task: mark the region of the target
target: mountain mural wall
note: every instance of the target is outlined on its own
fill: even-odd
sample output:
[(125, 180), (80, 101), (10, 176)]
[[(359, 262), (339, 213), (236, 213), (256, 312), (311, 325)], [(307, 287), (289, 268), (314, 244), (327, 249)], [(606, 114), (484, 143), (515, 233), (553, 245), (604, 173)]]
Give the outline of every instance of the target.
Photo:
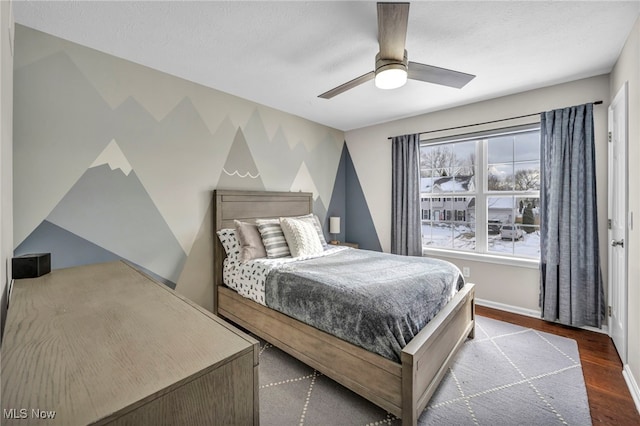
[[(346, 142), (343, 148), (338, 170), (336, 175), (332, 197), (328, 210), (327, 217), (336, 216), (341, 217), (341, 231), (336, 237), (339, 241), (354, 242), (358, 244), (359, 248), (377, 251), (382, 251), (380, 242), (354, 165)], [(324, 228), (328, 229), (328, 218)]]
[[(133, 263), (204, 307), (212, 310), (212, 274), (213, 242), (211, 208), (212, 190), (216, 188), (234, 189), (314, 192), (314, 211), (325, 224), (328, 210), (336, 192), (344, 198), (349, 170), (345, 169), (343, 132), (114, 57), (19, 25), (15, 36), (14, 87), (14, 235), (15, 255), (38, 251), (51, 251), (53, 268), (119, 259)], [(332, 214), (346, 217), (346, 202), (333, 204)]]

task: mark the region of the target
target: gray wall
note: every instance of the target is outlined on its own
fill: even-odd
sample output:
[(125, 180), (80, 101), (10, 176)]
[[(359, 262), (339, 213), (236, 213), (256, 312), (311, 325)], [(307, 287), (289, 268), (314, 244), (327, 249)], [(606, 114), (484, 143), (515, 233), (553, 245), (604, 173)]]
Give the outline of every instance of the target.
[[(315, 213), (324, 221), (334, 192), (344, 193), (344, 182), (336, 184), (344, 148), (343, 132), (89, 49), (19, 25), (16, 29), (14, 128), (14, 246), (17, 254), (50, 251), (54, 268), (121, 258), (130, 261), (206, 308), (212, 309), (212, 242), (211, 196), (213, 188), (313, 191)], [(344, 205), (337, 205), (336, 215), (345, 216)]]
[(338, 173), (336, 177), (332, 199), (327, 214), (326, 228), (328, 229), (328, 217), (337, 216), (341, 219), (339, 235), (331, 235), (339, 241), (355, 243), (362, 249), (381, 251), (379, 239), (356, 171), (346, 143), (342, 151)]

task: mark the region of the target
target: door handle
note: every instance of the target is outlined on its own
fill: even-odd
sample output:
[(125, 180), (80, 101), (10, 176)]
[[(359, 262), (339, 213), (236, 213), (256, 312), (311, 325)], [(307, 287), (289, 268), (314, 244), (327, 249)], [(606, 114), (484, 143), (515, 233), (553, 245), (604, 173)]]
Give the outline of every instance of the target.
[(624, 239), (617, 241), (615, 240), (611, 240), (611, 246), (614, 247), (619, 246), (624, 247)]

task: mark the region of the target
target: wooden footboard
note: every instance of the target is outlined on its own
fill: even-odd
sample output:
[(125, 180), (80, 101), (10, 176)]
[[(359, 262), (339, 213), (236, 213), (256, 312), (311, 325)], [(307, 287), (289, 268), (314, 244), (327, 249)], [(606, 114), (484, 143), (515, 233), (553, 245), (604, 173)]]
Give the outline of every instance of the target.
[(415, 425), (419, 416), (447, 370), (455, 354), (466, 338), (472, 334), (474, 327), (474, 284), (467, 284), (454, 298), (403, 350), (401, 364), (396, 363), (298, 321), (243, 297), (223, 286), (218, 286), (218, 314), (241, 326), (396, 416), (402, 418), (404, 425)]
[(474, 284), (468, 283), (421, 332), (404, 348), (401, 355), (402, 369), (402, 415), (403, 425), (416, 425), (418, 419), (453, 361), (455, 355), (465, 341), (467, 337), (474, 338), (475, 325)]
[(395, 415), (401, 416), (402, 380), (401, 365), (378, 355), (363, 349), (250, 300), (225, 287), (218, 287), (218, 314), (246, 329), (282, 350)]

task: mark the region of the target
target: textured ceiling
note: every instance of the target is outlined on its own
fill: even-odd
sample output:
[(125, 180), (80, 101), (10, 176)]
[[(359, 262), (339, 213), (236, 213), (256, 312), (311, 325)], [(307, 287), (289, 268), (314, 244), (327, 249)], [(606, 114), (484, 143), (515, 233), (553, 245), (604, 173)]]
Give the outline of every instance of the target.
[(342, 130), (347, 130), (568, 81), (607, 73), (611, 70), (640, 11), (640, 0), (627, 2), (559, 1), (490, 2), (423, 1), (411, 3), (407, 39), (409, 60), (475, 74), (476, 78), (461, 90), (411, 80), (402, 88), (391, 91), (378, 90), (371, 81), (329, 100), (317, 98), (319, 94), (373, 69), (377, 45), (377, 22), (375, 2), (364, 1), (350, 2), (234, 2), (44, 1), (14, 1), (13, 8), (16, 22), (77, 43)]

